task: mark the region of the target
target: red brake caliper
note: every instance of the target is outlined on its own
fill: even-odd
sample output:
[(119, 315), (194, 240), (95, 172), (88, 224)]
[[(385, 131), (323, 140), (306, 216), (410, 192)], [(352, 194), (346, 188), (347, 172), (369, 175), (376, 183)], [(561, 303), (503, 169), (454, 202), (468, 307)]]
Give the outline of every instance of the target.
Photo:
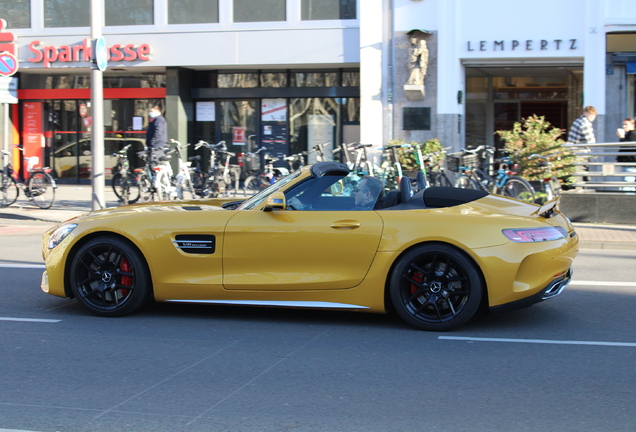
[[(415, 282), (422, 283), (424, 278), (422, 274), (418, 272), (414, 272), (411, 277)], [(411, 284), (410, 286), (410, 290), (411, 294), (415, 294), (417, 292), (418, 288), (415, 284)]]
[[(123, 258), (120, 267), (121, 272), (130, 273), (132, 269), (132, 267), (129, 263), (126, 258)], [(121, 285), (129, 287), (132, 287), (132, 281), (133, 283), (132, 277), (128, 276), (122, 276), (121, 279)], [(129, 291), (128, 289), (122, 289), (120, 290), (123, 296), (127, 295)]]

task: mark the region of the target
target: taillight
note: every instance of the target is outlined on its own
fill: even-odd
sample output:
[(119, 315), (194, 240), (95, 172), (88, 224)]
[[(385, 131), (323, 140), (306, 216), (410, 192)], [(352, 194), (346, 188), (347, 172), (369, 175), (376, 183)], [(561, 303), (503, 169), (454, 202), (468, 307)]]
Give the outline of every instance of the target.
[(502, 233), (509, 239), (515, 242), (536, 242), (562, 239), (567, 236), (567, 231), (560, 227), (545, 227), (543, 228), (511, 229), (502, 230)]

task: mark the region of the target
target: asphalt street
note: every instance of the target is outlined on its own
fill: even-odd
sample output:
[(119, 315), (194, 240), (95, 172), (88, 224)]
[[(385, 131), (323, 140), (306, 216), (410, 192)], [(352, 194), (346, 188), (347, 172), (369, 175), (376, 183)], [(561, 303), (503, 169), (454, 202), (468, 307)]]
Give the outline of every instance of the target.
[(75, 301), (48, 296), (39, 290), (41, 272), (40, 235), (49, 224), (25, 219), (2, 227), (0, 249), (0, 343), (4, 350), (0, 367), (0, 430), (36, 431), (426, 431), (635, 431), (633, 408), (636, 404), (636, 316), (633, 311), (636, 289), (633, 274), (634, 250), (583, 248), (574, 265), (574, 281), (560, 296), (526, 309), (477, 317), (455, 332), (430, 333), (413, 330), (391, 315), (371, 315), (340, 312), (155, 304), (124, 318), (108, 319), (90, 316)]

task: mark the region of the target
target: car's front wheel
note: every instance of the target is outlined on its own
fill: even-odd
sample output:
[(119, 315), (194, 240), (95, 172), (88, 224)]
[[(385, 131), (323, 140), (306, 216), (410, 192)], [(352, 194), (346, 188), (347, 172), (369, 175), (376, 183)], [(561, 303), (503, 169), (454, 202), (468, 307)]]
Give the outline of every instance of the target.
[(90, 240), (82, 246), (73, 256), (69, 270), (69, 278), (72, 291), (78, 301), (87, 309), (94, 314), (108, 317), (125, 315), (133, 312), (141, 307), (151, 294), (151, 279), (145, 262), (136, 248), (120, 238), (109, 236), (102, 236)]
[(418, 246), (406, 252), (396, 264), (390, 278), (390, 295), (395, 310), (405, 322), (418, 329), (430, 331), (445, 331), (457, 328), (467, 322), (475, 313), (479, 307), (483, 291), (483, 284), (478, 269), (472, 260), (464, 254), (450, 245), (432, 243)]

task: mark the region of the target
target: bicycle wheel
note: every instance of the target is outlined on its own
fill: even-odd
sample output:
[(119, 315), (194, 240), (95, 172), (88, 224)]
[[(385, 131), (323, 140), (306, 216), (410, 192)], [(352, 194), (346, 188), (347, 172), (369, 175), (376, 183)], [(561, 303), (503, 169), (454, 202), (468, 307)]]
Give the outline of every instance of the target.
[(48, 209), (53, 205), (55, 198), (55, 187), (52, 178), (46, 173), (42, 171), (36, 171), (32, 173), (27, 185), (27, 192), (35, 204), (42, 209)]
[(176, 190), (178, 199), (192, 200), (197, 198), (191, 179), (189, 175), (184, 175), (177, 178), (177, 183)]
[[(119, 201), (123, 201), (124, 205), (129, 204), (133, 204), (139, 200), (141, 192), (139, 183), (135, 177), (129, 176), (124, 180), (122, 178), (121, 172), (119, 172), (113, 176), (112, 181), (112, 186), (113, 190)], [(124, 199), (124, 192), (127, 188), (128, 194), (128, 200)]]
[(6, 176), (2, 174), (0, 189), (1, 194), (0, 197), (0, 207), (6, 207), (12, 204), (16, 201), (19, 194), (19, 190), (15, 181), (12, 177)]
[(534, 190), (532, 186), (527, 181), (522, 178), (516, 176), (512, 176), (506, 180), (502, 188), (501, 194), (505, 196), (517, 199), (528, 202), (534, 202)]
[(444, 173), (439, 173), (435, 174), (433, 185), (435, 186), (442, 187), (453, 187), (452, 183)]
[(254, 194), (262, 190), (263, 186), (260, 180), (255, 176), (249, 176), (244, 182), (244, 190), (246, 194)]
[(466, 175), (462, 175), (457, 178), (457, 179), (455, 183), (455, 187), (458, 188), (469, 189), (473, 189), (477, 190), (481, 189), (477, 182), (473, 179), (470, 177)]
[(170, 177), (168, 173), (164, 171), (160, 171), (157, 175), (156, 186), (159, 199), (163, 201), (167, 201), (173, 199), (176, 195)]
[(150, 178), (144, 173), (140, 176), (139, 180), (140, 194), (141, 201), (144, 202), (154, 201), (155, 197), (155, 190)]

